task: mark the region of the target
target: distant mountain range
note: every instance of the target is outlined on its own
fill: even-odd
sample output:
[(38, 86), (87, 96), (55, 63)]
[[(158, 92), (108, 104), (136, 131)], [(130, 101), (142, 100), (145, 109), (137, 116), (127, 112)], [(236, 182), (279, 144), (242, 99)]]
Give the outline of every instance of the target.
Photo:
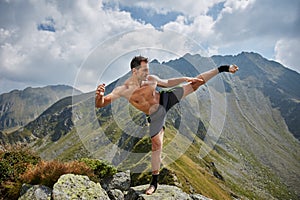
[[(221, 56), (203, 57), (199, 55), (187, 54), (181, 58), (167, 62), (159, 63), (155, 60), (150, 63), (150, 72), (164, 78), (179, 76), (193, 76), (219, 65), (234, 63), (241, 68), (236, 74), (221, 74), (200, 88), (197, 92), (170, 110), (167, 117), (163, 162), (166, 168), (176, 175), (184, 191), (200, 193), (214, 199), (230, 199), (238, 197), (252, 199), (293, 199), (300, 198), (300, 109), (300, 74), (286, 68), (279, 63), (268, 60), (256, 53), (244, 52), (235, 56)], [(121, 99), (112, 105), (99, 109), (94, 109), (94, 92), (59, 98), (51, 103), (46, 104), (42, 97), (30, 95), (30, 102), (43, 103), (45, 107), (38, 110), (34, 107), (24, 107), (27, 98), (20, 98), (12, 107), (9, 103), (4, 104), (2, 99), (13, 99), (12, 93), (0, 95), (0, 107), (6, 115), (2, 114), (1, 123), (6, 124), (0, 133), (0, 140), (1, 144), (24, 142), (29, 144), (40, 153), (43, 158), (68, 160), (83, 157), (91, 157), (105, 159), (122, 169), (147, 172), (150, 168), (149, 157), (151, 148), (145, 116)], [(9, 115), (6, 108), (17, 107), (16, 103), (21, 104), (25, 111), (17, 116)], [(116, 86), (122, 82), (131, 74), (129, 73), (106, 87), (108, 93)], [(13, 127), (13, 121), (18, 121), (15, 126), (22, 126), (17, 131), (4, 132), (5, 127)], [(137, 183), (145, 183), (142, 175), (136, 175)], [(40, 90), (50, 90), (46, 87)], [(28, 112), (33, 114), (28, 118)]]
[(25, 125), (31, 121), (35, 119), (44, 111), (50, 106), (57, 101), (67, 96), (71, 96), (74, 92), (75, 95), (82, 93), (80, 91), (76, 90), (69, 86), (63, 85), (58, 85), (54, 86), (50, 86), (39, 88), (33, 88), (29, 87), (23, 90), (14, 90), (8, 93), (0, 94), (0, 131), (21, 127)]

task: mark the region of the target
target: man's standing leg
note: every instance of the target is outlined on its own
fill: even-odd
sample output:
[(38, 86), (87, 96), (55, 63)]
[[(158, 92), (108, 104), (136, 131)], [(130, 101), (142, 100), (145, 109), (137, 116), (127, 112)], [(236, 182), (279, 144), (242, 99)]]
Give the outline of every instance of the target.
[(157, 188), (158, 182), (158, 178), (161, 162), (161, 157), (163, 145), (163, 140), (164, 130), (162, 129), (158, 134), (151, 138), (152, 146), (151, 164), (152, 168), (152, 179), (150, 185), (150, 187), (146, 190), (146, 194), (150, 195), (150, 194), (154, 193)]

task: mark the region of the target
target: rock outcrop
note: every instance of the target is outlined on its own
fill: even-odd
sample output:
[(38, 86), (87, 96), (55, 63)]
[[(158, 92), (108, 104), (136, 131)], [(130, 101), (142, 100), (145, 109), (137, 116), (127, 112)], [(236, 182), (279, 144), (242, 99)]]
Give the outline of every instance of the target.
[(123, 191), (127, 191), (130, 187), (131, 183), (130, 171), (128, 170), (124, 172), (121, 172), (117, 173), (110, 178), (105, 179), (102, 181), (101, 182), (102, 187), (107, 191), (111, 190), (116, 189)]
[(97, 200), (110, 200), (106, 192), (101, 186), (99, 183), (96, 183), (90, 180), (87, 176), (68, 174), (64, 175), (62, 175), (59, 179), (57, 183), (55, 183), (53, 188), (52, 195), (53, 200), (76, 199), (88, 200), (92, 199)]
[(179, 188), (175, 186), (164, 185), (160, 185), (155, 193), (151, 195), (146, 195), (145, 192), (149, 185), (140, 185), (142, 186), (131, 187), (125, 197), (125, 200), (209, 200), (209, 198), (207, 198), (199, 194), (196, 194), (190, 195), (184, 192)]
[(51, 196), (52, 190), (48, 187), (41, 185), (35, 185), (23, 184), (22, 187), (22, 191), (21, 189), (19, 200), (51, 200)]
[(19, 200), (31, 199), (32, 200), (64, 200), (73, 199), (88, 200), (92, 199), (97, 200), (209, 200), (209, 199), (199, 194), (194, 194), (190, 195), (184, 192), (179, 188), (175, 186), (164, 185), (160, 185), (155, 193), (151, 195), (146, 195), (145, 191), (149, 185), (143, 185), (134, 187), (130, 187), (131, 180), (130, 177), (130, 170), (125, 172), (120, 172), (108, 179), (102, 180), (101, 183), (96, 183), (90, 180), (87, 176), (70, 174), (62, 175), (54, 185), (52, 190), (45, 186), (37, 186), (39, 185), (31, 186), (24, 183)]

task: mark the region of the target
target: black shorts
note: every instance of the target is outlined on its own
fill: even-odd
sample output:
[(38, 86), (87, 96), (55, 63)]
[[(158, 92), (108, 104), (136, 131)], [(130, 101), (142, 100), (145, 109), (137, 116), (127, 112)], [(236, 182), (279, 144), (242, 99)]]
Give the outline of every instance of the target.
[(177, 87), (166, 91), (161, 91), (160, 94), (160, 104), (157, 110), (148, 117), (148, 121), (150, 122), (150, 134), (151, 138), (158, 134), (164, 127), (167, 111), (180, 101), (183, 96), (183, 88), (181, 87)]

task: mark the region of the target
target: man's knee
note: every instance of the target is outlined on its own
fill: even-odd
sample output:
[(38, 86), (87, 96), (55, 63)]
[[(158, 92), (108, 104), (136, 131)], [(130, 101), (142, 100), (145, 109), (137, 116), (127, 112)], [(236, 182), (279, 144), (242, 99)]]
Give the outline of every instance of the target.
[(191, 83), (190, 85), (193, 91), (197, 90), (202, 84), (200, 83)]
[(157, 151), (162, 149), (162, 141), (158, 139), (156, 140), (152, 140), (152, 151)]
[(163, 143), (163, 138), (161, 134), (163, 134), (161, 131), (160, 133), (153, 137), (152, 140), (152, 151), (157, 151), (162, 149)]
[(190, 84), (193, 90), (195, 91), (196, 90), (202, 85), (206, 83), (205, 79), (200, 75), (196, 78), (202, 79), (204, 81), (202, 82), (194, 82)]

